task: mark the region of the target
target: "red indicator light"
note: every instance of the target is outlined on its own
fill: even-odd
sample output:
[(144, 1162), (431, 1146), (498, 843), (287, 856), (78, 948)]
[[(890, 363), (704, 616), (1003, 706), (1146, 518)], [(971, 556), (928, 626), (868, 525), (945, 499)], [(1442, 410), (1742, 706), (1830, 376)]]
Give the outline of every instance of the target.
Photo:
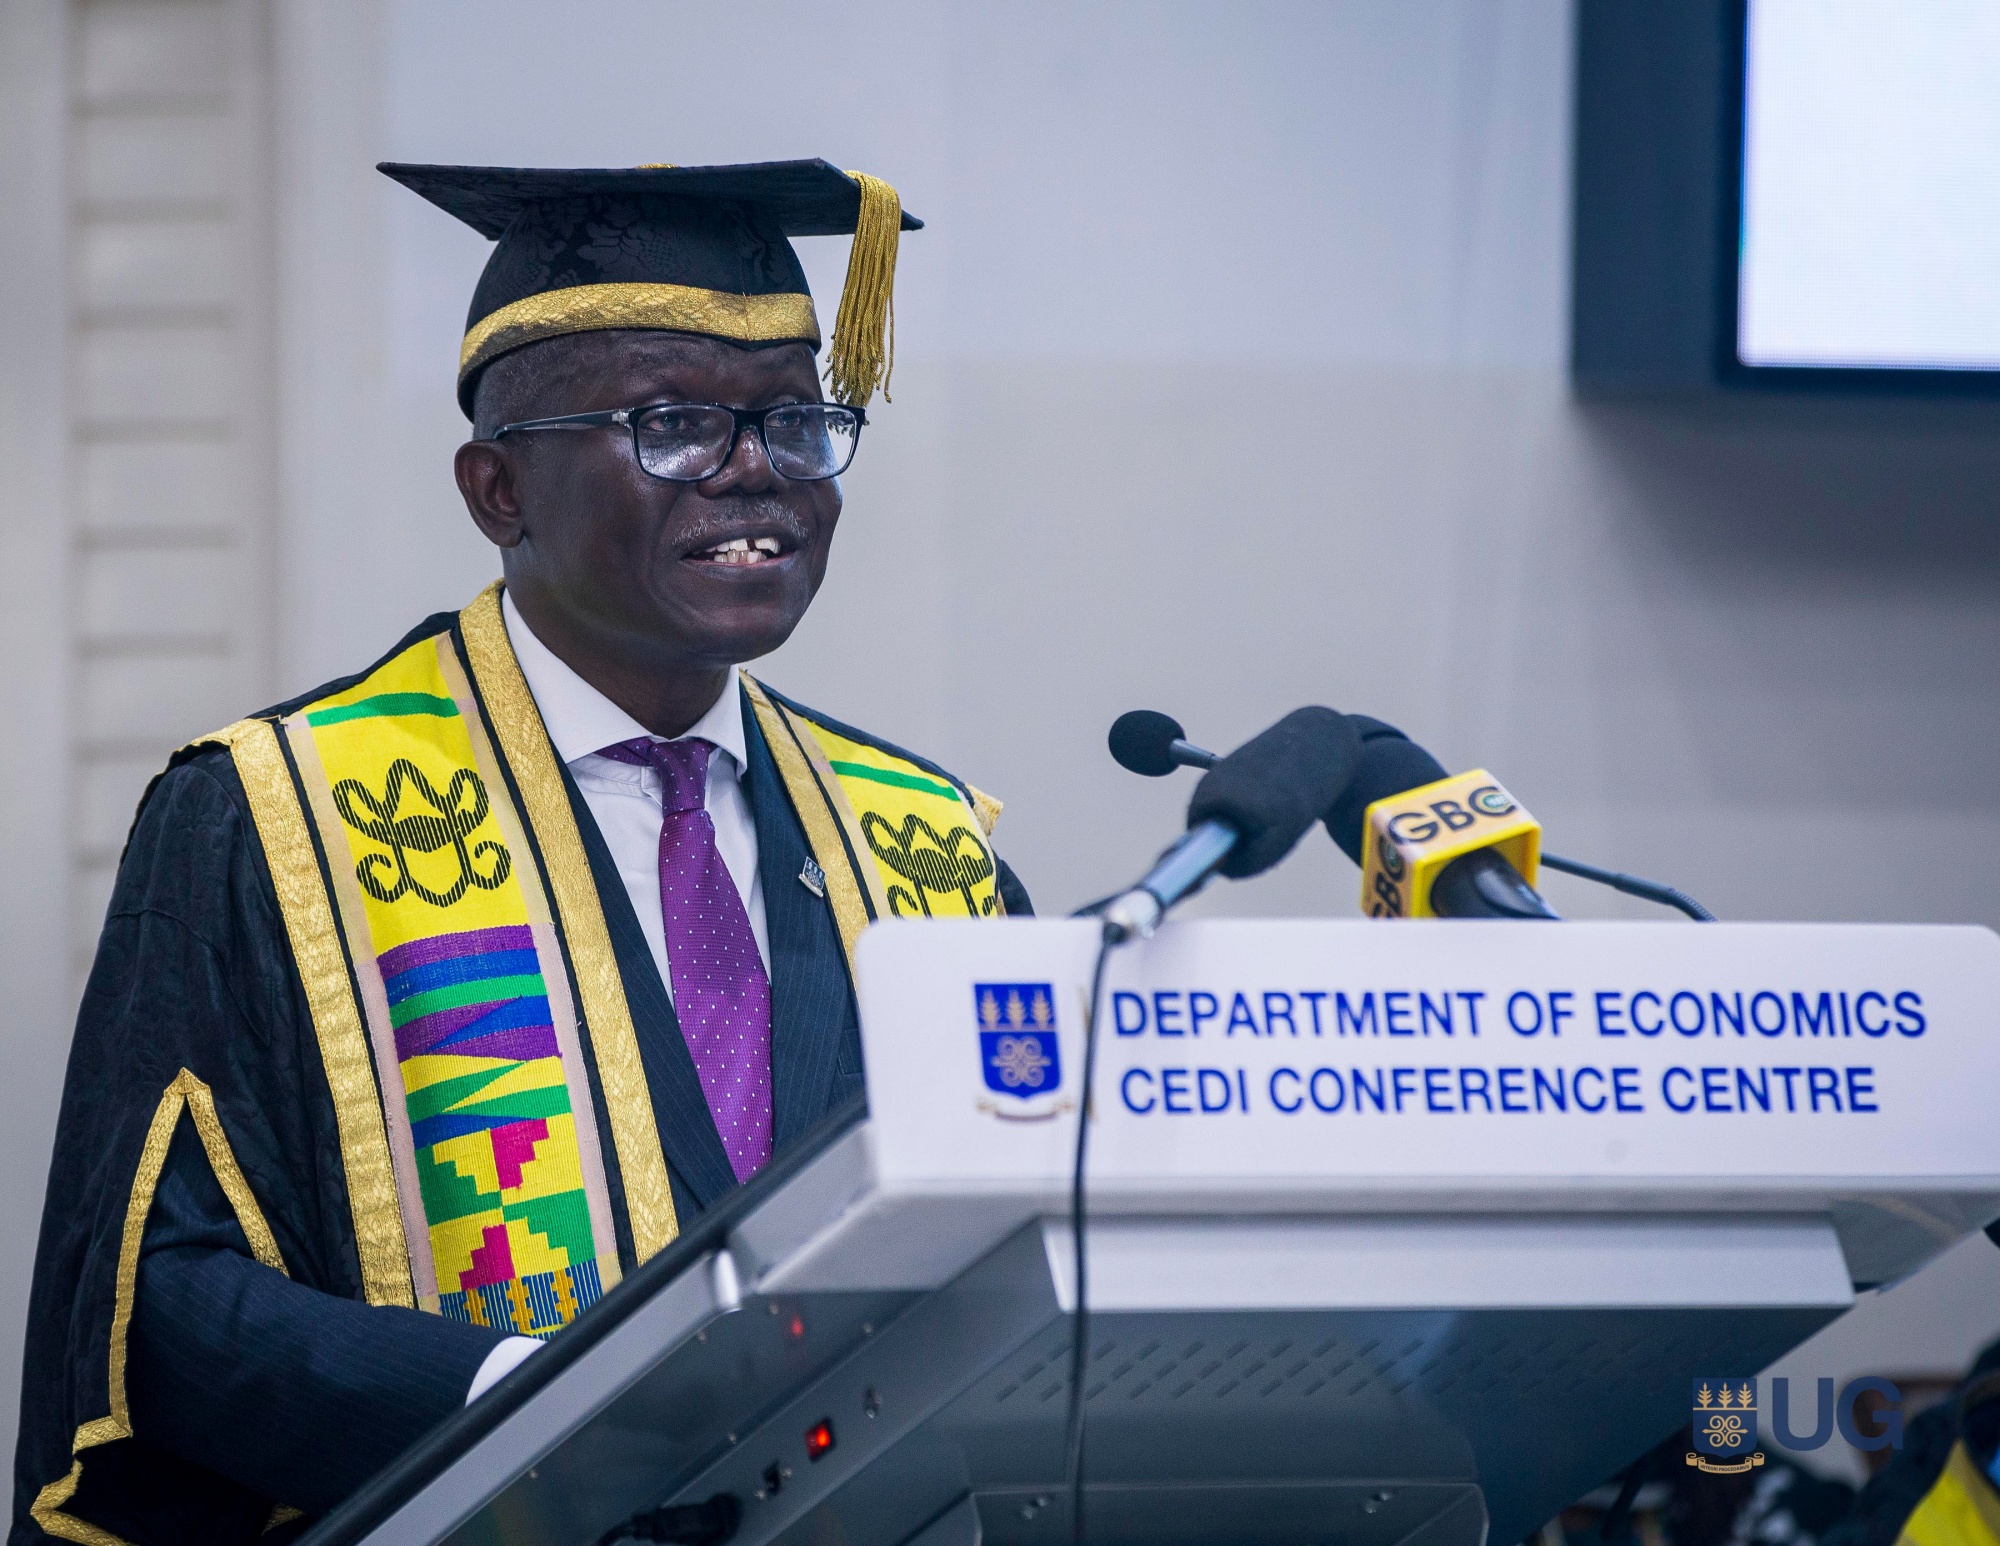
[(794, 1340), (802, 1339), (806, 1331), (802, 1317), (794, 1315), (787, 1328), (789, 1336)]
[(806, 1431), (804, 1439), (808, 1460), (816, 1462), (831, 1451), (835, 1444), (835, 1434), (830, 1418), (823, 1418)]

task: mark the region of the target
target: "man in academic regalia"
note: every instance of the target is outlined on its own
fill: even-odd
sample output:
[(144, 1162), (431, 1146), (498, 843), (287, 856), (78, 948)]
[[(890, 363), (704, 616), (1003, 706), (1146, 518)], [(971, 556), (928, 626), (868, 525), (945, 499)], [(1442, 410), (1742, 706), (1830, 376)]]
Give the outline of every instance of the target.
[[(898, 231), (919, 228), (884, 182), (803, 163), (576, 172), (389, 166), (384, 171), (498, 242), (475, 294), (461, 358), (460, 402), (475, 424), (456, 471), (472, 519), (501, 552), (504, 580), (457, 613), (428, 618), (370, 668), (216, 732), (179, 752), (140, 805), (81, 1010), (60, 1118), (28, 1325), (12, 1542), (286, 1541), (590, 1306), (704, 1208), (862, 1088), (851, 952), (872, 917), (1025, 913), (1028, 900), (988, 843), (997, 803), (939, 767), (790, 701), (737, 668), (784, 643), (819, 587), (868, 400), (883, 373)], [(823, 398), (815, 312), (788, 236), (854, 232)]]

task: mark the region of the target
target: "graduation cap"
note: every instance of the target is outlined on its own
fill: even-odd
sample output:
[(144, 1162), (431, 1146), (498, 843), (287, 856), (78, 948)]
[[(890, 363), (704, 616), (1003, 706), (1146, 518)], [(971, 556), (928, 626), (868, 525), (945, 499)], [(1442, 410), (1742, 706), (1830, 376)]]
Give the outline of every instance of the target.
[(837, 400), (864, 406), (879, 383), (885, 387), (893, 359), (892, 291), (899, 233), (922, 228), (889, 184), (864, 173), (844, 173), (821, 159), (726, 166), (577, 170), (380, 164), (379, 169), (497, 243), (474, 292), (461, 353), (457, 396), (469, 418), (479, 373), (498, 356), (537, 341), (576, 332), (621, 328), (673, 330), (745, 342), (803, 341), (817, 350), (822, 337), (806, 281), (789, 237), (853, 233), (854, 240), (828, 359), (828, 376)]

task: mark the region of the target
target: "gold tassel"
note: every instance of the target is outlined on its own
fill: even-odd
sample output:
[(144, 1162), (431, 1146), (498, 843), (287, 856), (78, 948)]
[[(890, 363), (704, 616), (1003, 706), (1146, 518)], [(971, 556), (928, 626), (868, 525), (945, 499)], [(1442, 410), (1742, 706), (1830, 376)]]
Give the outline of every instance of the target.
[(893, 287), (900, 235), (901, 208), (898, 194), (888, 183), (862, 172), (848, 173), (860, 186), (860, 207), (846, 277), (833, 332), (825, 373), (837, 400), (850, 406), (866, 406), (879, 382), (887, 402), (894, 347)]

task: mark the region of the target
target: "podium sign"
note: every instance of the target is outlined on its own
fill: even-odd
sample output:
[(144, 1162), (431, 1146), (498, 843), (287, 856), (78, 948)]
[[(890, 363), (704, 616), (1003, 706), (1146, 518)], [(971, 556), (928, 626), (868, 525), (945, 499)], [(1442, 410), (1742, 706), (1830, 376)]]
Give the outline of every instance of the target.
[[(2000, 1091), (2000, 939), (1982, 928), (1586, 923), (1525, 930), (1506, 923), (1214, 922), (1169, 927), (1114, 954), (1108, 974), (1091, 1164), (1095, 1192), (1107, 1201), (1163, 1193), (1323, 1194), (1378, 1178), (1454, 1178), (1486, 1188), (1616, 1188), (1631, 1179), (1671, 1177), (1701, 1186), (1743, 1180), (1821, 1190), (1830, 1179), (1926, 1182), (2000, 1174), (1985, 1103), (1959, 1098), (1964, 1086)], [(1095, 927), (1084, 921), (1009, 927), (899, 921), (870, 930), (859, 967), (863, 1030), (884, 1183), (986, 1188), (998, 1178), (1067, 1181)], [(1009, 1007), (1048, 999), (1061, 1054), (1018, 1078), (1046, 1102), (1030, 1112), (994, 1090)], [(1003, 1035), (986, 1030), (987, 1003), (999, 1009)]]
[[(1855, 1287), (1898, 1277), (2000, 1211), (2000, 1172), (1983, 1121), (2000, 1076), (2000, 940), (1982, 929), (1764, 925), (1347, 923), (1177, 924), (1115, 956), (1107, 977), (1093, 1118), (1087, 1477), (1092, 1541), (1460, 1544), (1517, 1539), (1685, 1422), (1690, 1378), (1748, 1378), (1847, 1307)], [(732, 1493), (743, 1504), (742, 1542), (858, 1540), (950, 1546), (1068, 1540), (1061, 1443), (1074, 1272), (1064, 1211), (1082, 1090), (1084, 1004), (1097, 934), (1088, 922), (901, 922), (871, 928), (857, 966), (871, 1114), (760, 1176), (310, 1538), (314, 1541), (593, 1542), (641, 1509)]]

